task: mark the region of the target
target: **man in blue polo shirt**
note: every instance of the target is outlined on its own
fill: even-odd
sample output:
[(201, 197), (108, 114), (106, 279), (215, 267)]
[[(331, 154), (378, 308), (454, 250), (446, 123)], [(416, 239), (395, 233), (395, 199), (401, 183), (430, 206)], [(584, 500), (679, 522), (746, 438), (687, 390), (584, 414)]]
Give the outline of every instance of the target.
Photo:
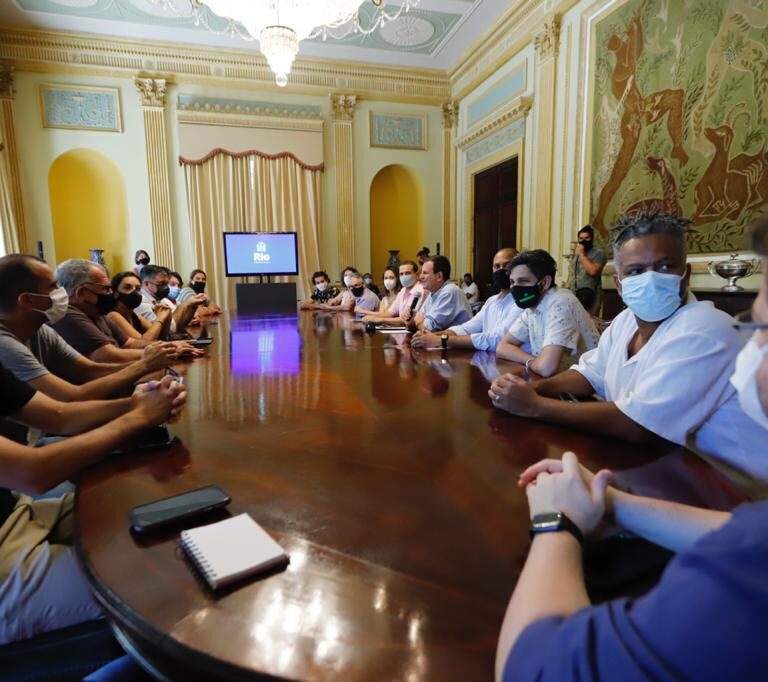
[(467, 322), (472, 316), (471, 307), (464, 294), (458, 286), (450, 281), (451, 267), (450, 261), (444, 256), (435, 256), (426, 260), (422, 268), (420, 280), (423, 287), (430, 295), (419, 312), (414, 314), (407, 310), (401, 313), (403, 320), (414, 325), (420, 331), (434, 332)]
[[(509, 603), (500, 635), (496, 661), (496, 680), (688, 680), (768, 680), (768, 657), (766, 615), (768, 611), (768, 502), (742, 505), (731, 514), (635, 496), (612, 489), (608, 470), (594, 474), (580, 467), (574, 453), (564, 453), (562, 460), (545, 460), (523, 472), (520, 482), (526, 488), (531, 516), (532, 547)], [(657, 587), (641, 598), (616, 600), (594, 607), (589, 604), (582, 569), (581, 537), (594, 529), (606, 512), (624, 528), (681, 553), (671, 561)], [(739, 355), (731, 378), (743, 412), (764, 428), (763, 447), (768, 441), (768, 215), (753, 228), (753, 245), (763, 262), (764, 281), (752, 310), (753, 322), (740, 325), (755, 332)], [(755, 456), (767, 456), (764, 446)]]

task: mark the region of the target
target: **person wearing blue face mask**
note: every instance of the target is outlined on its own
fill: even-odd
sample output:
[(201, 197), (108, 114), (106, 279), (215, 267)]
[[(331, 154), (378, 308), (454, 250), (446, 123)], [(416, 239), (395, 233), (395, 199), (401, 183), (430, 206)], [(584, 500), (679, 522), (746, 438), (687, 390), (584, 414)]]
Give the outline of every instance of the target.
[[(659, 214), (636, 214), (620, 219), (613, 242), (616, 286), (628, 309), (618, 315), (601, 337), (597, 348), (584, 354), (578, 365), (551, 378), (532, 383), (507, 374), (497, 379), (488, 392), (495, 406), (520, 416), (527, 416), (636, 442), (646, 442), (659, 438), (685, 447), (713, 461), (739, 484), (768, 480), (768, 458), (760, 450), (766, 438), (761, 427), (743, 411), (736, 390), (729, 380), (736, 358), (745, 343), (733, 326), (733, 318), (706, 302), (697, 302), (688, 292), (690, 268), (686, 261), (685, 238), (686, 221), (678, 217)], [(581, 399), (597, 394), (603, 401), (567, 402), (558, 399), (566, 391)]]
[[(611, 473), (604, 470), (594, 474), (580, 465), (574, 453), (568, 452), (559, 460), (543, 460), (524, 471), (518, 484), (526, 490), (531, 520), (532, 546), (506, 612), (499, 639), (496, 661), (496, 680), (673, 680), (768, 680), (768, 627), (764, 618), (768, 605), (768, 584), (764, 578), (768, 555), (768, 501), (740, 505), (732, 513), (699, 508), (631, 494), (610, 487)], [(671, 560), (657, 586), (639, 599), (621, 599), (591, 606), (583, 577), (581, 537), (592, 532), (603, 517), (679, 554)], [(752, 310), (753, 339), (738, 355), (735, 372), (724, 375), (737, 388), (738, 400), (761, 435), (755, 454), (760, 456), (768, 439), (768, 216), (754, 227), (754, 248), (763, 260), (763, 284)]]

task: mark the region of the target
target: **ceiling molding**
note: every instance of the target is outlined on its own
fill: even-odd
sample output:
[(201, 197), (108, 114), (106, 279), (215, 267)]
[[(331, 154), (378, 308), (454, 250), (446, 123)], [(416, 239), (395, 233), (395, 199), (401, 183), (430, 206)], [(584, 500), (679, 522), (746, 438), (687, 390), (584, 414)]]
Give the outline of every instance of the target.
[(140, 73), (147, 75), (160, 75), (175, 83), (216, 83), (287, 93), (302, 93), (326, 96), (330, 92), (339, 90), (355, 92), (360, 98), (429, 104), (441, 104), (450, 100), (450, 85), (446, 73), (434, 70), (404, 68), (365, 63), (301, 58), (294, 63), (289, 88), (279, 89), (274, 82), (274, 75), (262, 55), (249, 52), (210, 48), (200, 49), (172, 43), (148, 43), (116, 38), (104, 38), (88, 34), (56, 33), (0, 27), (0, 58), (20, 70), (54, 72), (100, 74), (125, 78)]
[(234, 113), (229, 113), (221, 111), (199, 111), (182, 109), (177, 111), (177, 119), (179, 123), (206, 125), (221, 125), (225, 126), (303, 131), (308, 132), (322, 132), (324, 120), (319, 120), (280, 116)]
[(526, 117), (532, 106), (532, 99), (529, 97), (517, 97), (489, 121), (462, 136), (457, 142), (458, 149), (463, 150), (483, 139), (512, 122), (518, 119)]
[(534, 42), (535, 35), (541, 31), (545, 22), (553, 13), (561, 16), (579, 2), (579, 0), (562, 0), (553, 7), (547, 7), (552, 3), (547, 0), (515, 0), (508, 11), (482, 36), (465, 53), (460, 60), (448, 73), (453, 98), (460, 100), (471, 92), (517, 54)]

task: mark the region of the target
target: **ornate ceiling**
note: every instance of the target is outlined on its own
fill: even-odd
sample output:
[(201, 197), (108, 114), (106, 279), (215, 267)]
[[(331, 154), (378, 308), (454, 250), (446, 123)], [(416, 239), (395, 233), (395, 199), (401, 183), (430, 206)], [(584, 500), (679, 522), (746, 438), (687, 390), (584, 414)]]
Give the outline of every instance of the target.
[[(495, 23), (509, 6), (507, 0), (422, 0), (417, 9), (382, 27), (369, 36), (353, 35), (341, 40), (332, 39), (303, 41), (299, 56), (388, 64), (407, 67), (449, 70), (462, 54)], [(0, 5), (0, 26), (41, 29), (49, 31), (87, 33), (167, 43), (172, 42), (198, 46), (256, 51), (257, 44), (228, 36), (216, 34), (194, 24), (191, 19), (168, 16), (164, 11), (150, 0), (4, 0)], [(362, 24), (373, 9), (369, 0), (361, 8)], [(224, 29), (226, 23), (212, 15), (212, 26)], [(188, 0), (175, 0), (182, 8), (188, 5)]]

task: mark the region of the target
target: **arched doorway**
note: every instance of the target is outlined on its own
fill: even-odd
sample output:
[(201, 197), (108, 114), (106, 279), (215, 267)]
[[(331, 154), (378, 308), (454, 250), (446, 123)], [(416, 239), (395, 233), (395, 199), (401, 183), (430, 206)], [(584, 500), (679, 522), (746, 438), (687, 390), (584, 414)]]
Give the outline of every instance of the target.
[(416, 253), (424, 246), (425, 233), (425, 194), (421, 180), (415, 173), (405, 166), (396, 164), (384, 167), (373, 178), (370, 189), (371, 268), (377, 284), (388, 261), (388, 251), (392, 249), (400, 249), (400, 260), (410, 259), (415, 260)]
[(114, 161), (102, 153), (91, 149), (75, 149), (64, 153), (55, 159), (49, 170), (48, 179), (50, 204), (57, 263), (69, 258), (90, 258), (89, 249), (103, 249), (107, 267), (111, 275), (125, 268), (129, 246), (127, 198), (124, 179), (120, 169)]

